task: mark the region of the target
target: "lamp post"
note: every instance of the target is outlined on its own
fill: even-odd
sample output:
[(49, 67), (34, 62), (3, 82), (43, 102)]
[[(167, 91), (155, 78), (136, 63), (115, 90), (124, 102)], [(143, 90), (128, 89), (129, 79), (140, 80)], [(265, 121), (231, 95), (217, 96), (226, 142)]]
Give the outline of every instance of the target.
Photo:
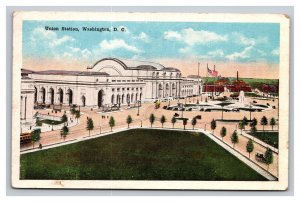
[(140, 102), (142, 101), (138, 100), (138, 111), (137, 116), (141, 115), (140, 114)]
[(251, 100), (250, 102), (249, 110), (250, 112), (250, 120), (251, 122), (251, 117), (252, 109)]

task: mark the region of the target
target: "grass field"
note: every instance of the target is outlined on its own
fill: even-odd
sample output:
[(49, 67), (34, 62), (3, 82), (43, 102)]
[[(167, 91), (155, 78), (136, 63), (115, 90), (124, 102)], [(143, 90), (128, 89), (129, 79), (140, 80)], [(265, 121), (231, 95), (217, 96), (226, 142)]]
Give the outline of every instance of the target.
[(191, 132), (155, 130), (147, 129), (134, 129), (128, 131), (120, 132), (115, 134), (81, 142), (67, 145), (42, 151), (31, 153), (21, 155), (21, 179), (33, 179), (98, 180), (206, 180), (225, 180), (266, 181), (264, 177), (257, 173), (217, 144), (203, 134)]
[(40, 120), (41, 124), (42, 123), (53, 125), (57, 125), (63, 123), (62, 121), (59, 121), (47, 119)]
[(263, 131), (259, 132), (255, 132), (257, 133), (253, 136), (272, 146), (278, 148), (278, 131), (268, 131), (262, 132)]

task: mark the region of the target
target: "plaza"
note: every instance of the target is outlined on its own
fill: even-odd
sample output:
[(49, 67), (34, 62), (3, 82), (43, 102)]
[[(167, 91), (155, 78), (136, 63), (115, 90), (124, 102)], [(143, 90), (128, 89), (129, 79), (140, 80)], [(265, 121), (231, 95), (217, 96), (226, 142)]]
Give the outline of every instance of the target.
[[(195, 130), (201, 129), (209, 132), (221, 140), (220, 131), (223, 126), (227, 128), (227, 135), (223, 140), (225, 144), (232, 145), (230, 137), (234, 130), (239, 133), (239, 142), (234, 149), (247, 157), (246, 145), (249, 139), (246, 135), (240, 134), (237, 122), (226, 122), (222, 120), (240, 120), (244, 117), (260, 119), (265, 115), (269, 120), (273, 117), (278, 118), (278, 98), (259, 99), (254, 97), (244, 96), (240, 99), (234, 99), (228, 100), (229, 105), (222, 107), (218, 104), (223, 103), (211, 97), (211, 93), (202, 93), (202, 78), (191, 78), (183, 77), (179, 70), (148, 62), (131, 62), (105, 58), (87, 68), (86, 72), (48, 70), (39, 72), (27, 70), (22, 70), (21, 111), (22, 132), (29, 132), (35, 128), (35, 118), (48, 116), (48, 119), (59, 119), (65, 113), (68, 119), (69, 134), (65, 141), (78, 140), (82, 141), (96, 136), (100, 137), (111, 131), (109, 123), (110, 117), (114, 117), (116, 123), (112, 130), (121, 131), (128, 128), (126, 118), (130, 115), (133, 120), (129, 127), (136, 128), (152, 128), (149, 119), (150, 115), (154, 114), (156, 118), (152, 126), (154, 128), (162, 128), (160, 120), (163, 114), (166, 118), (163, 128), (174, 129), (171, 120), (175, 113), (179, 114), (179, 118), (184, 118), (188, 120), (186, 127), (187, 131), (192, 129), (191, 121), (195, 116), (202, 115), (195, 126)], [(42, 124), (41, 143), (46, 149), (48, 145), (63, 145), (64, 141), (59, 134), (63, 125), (52, 126), (48, 124)], [(264, 153), (267, 147), (254, 139), (254, 151), (250, 154), (250, 159), (264, 169), (268, 170), (274, 177), (278, 176), (278, 151), (273, 148), (274, 162), (269, 166), (255, 159), (255, 153)], [(94, 121), (94, 127), (90, 132), (85, 128), (88, 117)], [(71, 112), (72, 106), (80, 111), (81, 116), (77, 121)], [(174, 125), (175, 129), (183, 130), (183, 121), (178, 119)], [(32, 144), (25, 144), (21, 146), (21, 152), (32, 150)], [(212, 131), (209, 124), (213, 119), (218, 120), (216, 129)], [(217, 97), (228, 96), (229, 92), (223, 92)], [(160, 101), (160, 107), (156, 108), (155, 101)], [(264, 129), (271, 130), (271, 126), (267, 125)], [(262, 130), (260, 124), (257, 129)], [(249, 112), (245, 109), (254, 109)], [(59, 110), (54, 109), (59, 105)], [(257, 106), (251, 104), (255, 102)], [(239, 111), (233, 110), (238, 108)]]

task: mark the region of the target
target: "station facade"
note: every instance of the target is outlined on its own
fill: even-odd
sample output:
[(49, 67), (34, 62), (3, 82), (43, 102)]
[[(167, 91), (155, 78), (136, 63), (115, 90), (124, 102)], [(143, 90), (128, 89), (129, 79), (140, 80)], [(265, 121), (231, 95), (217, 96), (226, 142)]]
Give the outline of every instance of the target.
[(165, 67), (160, 64), (152, 62), (140, 61), (112, 58), (105, 58), (98, 61), (92, 65), (87, 67), (87, 71), (72, 71), (58, 70), (34, 71), (22, 69), (21, 73), (22, 77), (21, 81), (22, 85), (21, 91), (21, 96), (26, 97), (21, 103), (21, 117), (26, 120), (30, 117), (28, 109), (30, 108), (33, 110), (34, 105), (39, 105), (43, 104), (50, 105), (76, 105), (86, 107), (100, 108), (136, 104), (139, 102), (145, 102), (160, 99), (174, 99), (199, 95), (201, 94), (202, 84), (199, 79), (188, 78), (182, 77), (181, 71), (175, 68), (169, 67)]

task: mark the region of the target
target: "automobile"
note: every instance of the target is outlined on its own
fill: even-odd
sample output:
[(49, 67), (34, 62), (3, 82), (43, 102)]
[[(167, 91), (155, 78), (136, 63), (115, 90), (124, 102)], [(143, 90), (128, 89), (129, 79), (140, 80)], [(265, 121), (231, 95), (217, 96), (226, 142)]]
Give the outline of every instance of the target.
[(202, 115), (196, 115), (195, 118), (198, 119), (202, 119)]
[(168, 106), (163, 106), (163, 109), (167, 109)]
[(255, 158), (257, 161), (265, 163), (266, 161), (264, 155), (265, 154), (257, 153), (256, 152)]
[(173, 111), (178, 111), (179, 108), (177, 107), (173, 107)]
[(253, 100), (253, 103), (257, 103), (257, 101)]
[(171, 106), (167, 107), (167, 110), (173, 110), (173, 108), (174, 107)]
[(272, 106), (273, 109), (276, 109), (276, 106)]
[(176, 113), (175, 112), (174, 117), (178, 117), (179, 115), (180, 114)]

